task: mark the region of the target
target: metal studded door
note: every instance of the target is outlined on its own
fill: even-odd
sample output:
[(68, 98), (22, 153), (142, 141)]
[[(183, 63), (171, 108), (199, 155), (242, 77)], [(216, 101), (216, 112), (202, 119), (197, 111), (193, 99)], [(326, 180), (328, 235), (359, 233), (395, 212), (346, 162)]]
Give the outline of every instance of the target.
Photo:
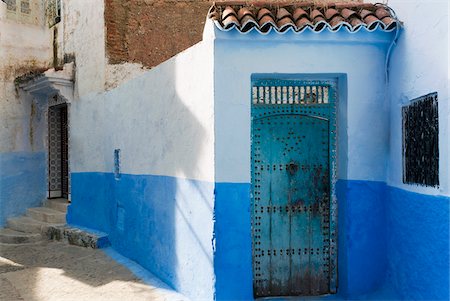
[(330, 81), (266, 80), (254, 80), (252, 90), (252, 201), (253, 269), (254, 297), (273, 296), (319, 295), (335, 292), (336, 288), (336, 203), (334, 195), (335, 139), (335, 83)]

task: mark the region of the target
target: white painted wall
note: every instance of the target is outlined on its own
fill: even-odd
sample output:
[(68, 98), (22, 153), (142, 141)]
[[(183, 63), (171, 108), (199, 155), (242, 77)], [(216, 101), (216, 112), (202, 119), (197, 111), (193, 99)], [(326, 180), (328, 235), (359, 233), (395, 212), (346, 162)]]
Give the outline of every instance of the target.
[(346, 74), (348, 89), (346, 98), (340, 99), (342, 112), (338, 124), (338, 165), (338, 179), (384, 181), (386, 177), (386, 159), (388, 154), (389, 132), (388, 104), (385, 99), (385, 59), (388, 46), (393, 37), (392, 33), (368, 33), (364, 31), (354, 34), (343, 32), (331, 33), (327, 31), (318, 34), (307, 31), (299, 35), (291, 32), (283, 34), (271, 33), (265, 36), (255, 33), (241, 34), (234, 31), (225, 33), (216, 29), (215, 67), (216, 177), (216, 182), (250, 183), (250, 108), (251, 74), (257, 73), (318, 74)]
[[(450, 63), (449, 59), (450, 51), (449, 43), (450, 25), (450, 2), (446, 0), (421, 1), (417, 0), (390, 0), (389, 4), (396, 12), (400, 20), (404, 22), (404, 28), (394, 49), (389, 67), (390, 71), (391, 123), (391, 144), (388, 183), (394, 186), (421, 193), (450, 195), (450, 102), (449, 98), (450, 92)], [(440, 188), (430, 188), (419, 186), (402, 184), (402, 131), (401, 108), (411, 100), (434, 91), (438, 91), (439, 121)]]
[[(0, 1), (0, 153), (18, 151), (34, 151), (43, 147), (41, 140), (36, 144), (30, 139), (30, 123), (34, 122), (30, 116), (32, 108), (32, 100), (28, 99), (20, 98), (13, 81), (16, 77), (36, 68), (43, 68), (48, 67), (51, 61), (52, 54), (51, 41), (51, 32), (44, 25), (43, 20), (37, 19), (31, 22), (28, 18), (24, 20), (7, 12), (5, 3)], [(39, 13), (33, 12), (33, 17), (43, 14), (40, 10)], [(31, 8), (41, 9), (41, 6), (36, 6), (34, 2)], [(37, 129), (31, 135), (37, 136)]]
[(212, 42), (201, 42), (154, 68), (108, 92), (99, 94), (91, 93), (81, 97), (71, 105), (71, 172), (113, 172), (113, 149), (121, 149), (121, 172), (128, 174), (142, 174), (174, 176), (182, 178), (210, 181), (214, 180), (214, 156), (213, 55)]
[(75, 54), (76, 60), (75, 97), (80, 97), (89, 93), (103, 92), (105, 83), (105, 66), (106, 62), (105, 47), (104, 4), (104, 0), (64, 0), (62, 3), (62, 21), (59, 25), (59, 33), (63, 34), (59, 36), (60, 54)]

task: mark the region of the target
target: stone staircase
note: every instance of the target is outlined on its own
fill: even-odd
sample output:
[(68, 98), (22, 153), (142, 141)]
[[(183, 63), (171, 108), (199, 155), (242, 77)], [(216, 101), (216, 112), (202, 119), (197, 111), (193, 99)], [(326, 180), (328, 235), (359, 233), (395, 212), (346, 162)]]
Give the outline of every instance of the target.
[(67, 200), (62, 198), (60, 199), (51, 199), (45, 200), (43, 207), (29, 208), (25, 216), (10, 218), (7, 221), (7, 228), (0, 229), (0, 244), (14, 244), (35, 243), (47, 239), (46, 234), (48, 230), (54, 227), (63, 227), (66, 223), (66, 214), (69, 204)]
[(0, 228), (0, 245), (9, 245), (35, 243), (45, 240), (52, 240), (63, 241), (73, 245), (93, 248), (95, 249), (108, 247), (110, 244), (109, 239), (107, 234), (102, 232), (91, 229), (70, 226), (66, 225), (66, 215), (69, 204), (66, 199), (58, 198), (60, 199), (45, 199), (43, 207), (29, 208), (25, 216), (10, 218), (7, 221), (7, 228)]

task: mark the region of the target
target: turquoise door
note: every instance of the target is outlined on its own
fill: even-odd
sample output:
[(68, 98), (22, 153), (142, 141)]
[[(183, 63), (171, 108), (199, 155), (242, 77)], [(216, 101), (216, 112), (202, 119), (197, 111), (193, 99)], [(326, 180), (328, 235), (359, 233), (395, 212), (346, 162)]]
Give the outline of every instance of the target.
[(253, 80), (252, 126), (252, 213), (254, 293), (255, 297), (274, 296), (318, 295), (335, 292), (336, 287), (335, 216), (335, 212), (331, 210), (334, 197), (333, 190), (334, 186), (333, 173), (335, 154), (334, 84), (330, 82), (271, 80)]

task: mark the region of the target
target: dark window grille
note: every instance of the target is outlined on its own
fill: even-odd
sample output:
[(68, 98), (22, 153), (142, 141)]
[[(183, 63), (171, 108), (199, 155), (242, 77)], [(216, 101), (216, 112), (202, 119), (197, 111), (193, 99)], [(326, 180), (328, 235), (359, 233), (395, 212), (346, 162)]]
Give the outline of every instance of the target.
[(416, 184), (435, 187), (439, 185), (439, 143), (438, 139), (439, 133), (438, 108), (438, 96), (436, 92), (414, 99), (409, 105), (402, 107), (403, 129), (403, 183), (412, 184)]
[(2, 0), (3, 2), (7, 4), (7, 10), (14, 11), (16, 11), (16, 0)]
[(21, 13), (28, 14), (30, 14), (31, 13), (30, 2), (29, 0), (22, 0), (21, 3)]

